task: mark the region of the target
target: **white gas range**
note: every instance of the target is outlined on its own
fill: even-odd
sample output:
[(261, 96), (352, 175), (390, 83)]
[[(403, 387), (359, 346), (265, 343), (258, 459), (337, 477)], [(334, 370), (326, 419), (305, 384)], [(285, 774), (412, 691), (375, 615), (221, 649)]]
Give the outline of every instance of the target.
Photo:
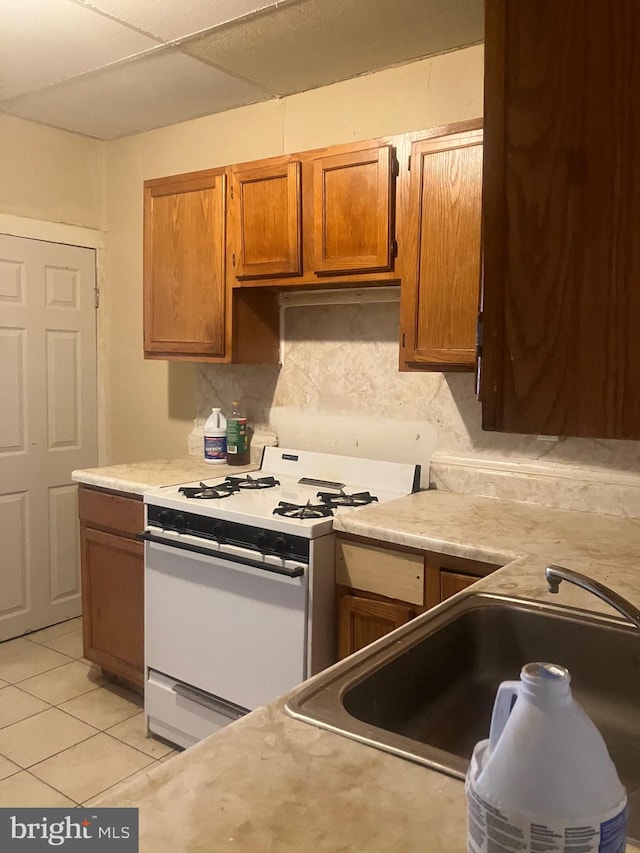
[(145, 650), (146, 658), (145, 713), (149, 730), (182, 746), (188, 746), (258, 706), (267, 703), (335, 661), (334, 516), (373, 502), (387, 501), (418, 490), (421, 466), (266, 447), (260, 470), (246, 474), (209, 479), (204, 482), (156, 489), (145, 494)]

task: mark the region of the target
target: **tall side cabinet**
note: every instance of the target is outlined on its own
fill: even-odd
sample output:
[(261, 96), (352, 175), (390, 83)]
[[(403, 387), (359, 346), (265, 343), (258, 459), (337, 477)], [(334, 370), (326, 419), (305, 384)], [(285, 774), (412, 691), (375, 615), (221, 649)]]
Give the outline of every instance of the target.
[(476, 327), (479, 298), (481, 247), (481, 211), (483, 144), (482, 119), (438, 128), (425, 137), (412, 141), (408, 190), (403, 201), (403, 227), (401, 235), (401, 332), (400, 367), (404, 370), (473, 371), (476, 364)]
[(640, 321), (640, 65), (640, 4), (634, 0), (580, 0), (509, 2), (505, 0), (485, 0), (485, 142), (483, 219), (484, 267), (484, 328), (481, 372), (483, 428), (511, 432), (640, 440), (640, 348), (636, 340)]
[(225, 271), (225, 227), (226, 177), (223, 171), (209, 170), (202, 172), (151, 181), (145, 183), (144, 334), (145, 353), (147, 357), (186, 356), (223, 357), (225, 353), (225, 322), (226, 300)]

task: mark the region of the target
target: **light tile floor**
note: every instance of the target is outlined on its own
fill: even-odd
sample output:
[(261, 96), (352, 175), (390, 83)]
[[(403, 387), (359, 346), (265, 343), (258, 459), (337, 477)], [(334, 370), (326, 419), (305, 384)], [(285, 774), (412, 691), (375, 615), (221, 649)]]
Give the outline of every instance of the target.
[(156, 738), (146, 736), (141, 696), (106, 680), (99, 669), (82, 657), (82, 626), (79, 618), (0, 644), (0, 807), (33, 807), (87, 805), (111, 787), (132, 776), (144, 773), (176, 753), (171, 746)]

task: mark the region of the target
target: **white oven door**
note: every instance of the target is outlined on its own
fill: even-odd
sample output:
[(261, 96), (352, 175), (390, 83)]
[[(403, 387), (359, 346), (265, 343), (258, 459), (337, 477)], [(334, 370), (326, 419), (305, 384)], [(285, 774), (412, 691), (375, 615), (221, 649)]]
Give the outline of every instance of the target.
[[(243, 558), (255, 562), (256, 554), (247, 549), (231, 548), (227, 556), (222, 552), (204, 554), (147, 540), (145, 544), (145, 643), (147, 667), (235, 705), (251, 710), (274, 699), (306, 679), (308, 567), (304, 566), (301, 576), (291, 577), (243, 563)], [(179, 536), (180, 543), (189, 547), (190, 536)]]

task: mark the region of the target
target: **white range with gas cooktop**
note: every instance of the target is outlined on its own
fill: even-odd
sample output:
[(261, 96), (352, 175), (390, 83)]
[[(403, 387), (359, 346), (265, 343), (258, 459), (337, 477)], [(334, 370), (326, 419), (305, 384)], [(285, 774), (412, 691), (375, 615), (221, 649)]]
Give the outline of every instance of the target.
[(334, 516), (370, 503), (387, 501), (418, 490), (421, 466), (266, 447), (259, 472), (152, 490), (145, 494), (145, 713), (150, 731), (186, 747), (290, 689), (335, 661)]

